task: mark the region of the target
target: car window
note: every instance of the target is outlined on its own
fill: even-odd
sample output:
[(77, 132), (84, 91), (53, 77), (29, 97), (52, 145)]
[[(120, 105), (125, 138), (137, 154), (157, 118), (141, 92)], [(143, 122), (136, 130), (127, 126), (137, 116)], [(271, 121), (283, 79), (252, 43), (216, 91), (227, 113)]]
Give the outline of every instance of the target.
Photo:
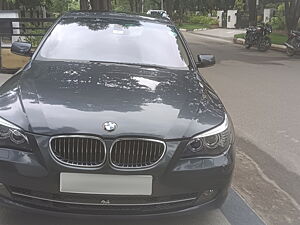
[(123, 63), (153, 65), (161, 66), (171, 68), (184, 69), (188, 69), (189, 62), (189, 58), (185, 48), (174, 26), (150, 22), (122, 20), (94, 19), (64, 19), (56, 26), (42, 47), (38, 55), (38, 60), (80, 60)]

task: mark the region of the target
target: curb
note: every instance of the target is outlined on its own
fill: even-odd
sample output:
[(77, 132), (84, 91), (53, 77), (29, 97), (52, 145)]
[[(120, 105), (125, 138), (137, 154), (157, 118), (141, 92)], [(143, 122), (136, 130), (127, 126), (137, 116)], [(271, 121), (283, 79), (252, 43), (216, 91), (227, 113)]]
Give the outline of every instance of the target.
[(194, 29), (188, 30), (190, 29), (184, 29), (180, 28), (179, 31), (184, 32), (188, 32), (186, 31), (192, 32), (199, 31), (203, 31), (208, 30), (208, 28)]
[(188, 31), (191, 33), (195, 35), (203, 36), (206, 37), (210, 37), (218, 39), (226, 40), (227, 41), (233, 39), (230, 37), (223, 37), (207, 34), (199, 33), (192, 31)]
[[(272, 51), (273, 50), (282, 52), (286, 52), (286, 46), (283, 45), (273, 44), (271, 46)], [(233, 38), (233, 43), (235, 44), (239, 44), (243, 45), (245, 41), (244, 39), (240, 38)]]

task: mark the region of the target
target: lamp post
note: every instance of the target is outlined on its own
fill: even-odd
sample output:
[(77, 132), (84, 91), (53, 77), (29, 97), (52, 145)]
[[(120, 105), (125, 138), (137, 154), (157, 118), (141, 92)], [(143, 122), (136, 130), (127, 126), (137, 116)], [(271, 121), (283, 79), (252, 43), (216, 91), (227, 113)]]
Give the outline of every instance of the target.
[(161, 10), (165, 9), (164, 8), (164, 0), (161, 0)]

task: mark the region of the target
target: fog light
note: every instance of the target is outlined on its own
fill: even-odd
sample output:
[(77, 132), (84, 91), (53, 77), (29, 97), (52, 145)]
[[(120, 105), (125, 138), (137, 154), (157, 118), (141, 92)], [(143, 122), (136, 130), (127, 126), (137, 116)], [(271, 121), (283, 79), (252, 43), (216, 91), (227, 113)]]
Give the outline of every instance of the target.
[(203, 203), (213, 200), (216, 196), (218, 192), (216, 191), (218, 190), (210, 189), (208, 190), (207, 190), (201, 193), (198, 199), (199, 204), (200, 203)]
[(11, 197), (10, 192), (9, 192), (4, 184), (0, 183), (0, 196), (7, 197), (5, 198), (10, 198)]

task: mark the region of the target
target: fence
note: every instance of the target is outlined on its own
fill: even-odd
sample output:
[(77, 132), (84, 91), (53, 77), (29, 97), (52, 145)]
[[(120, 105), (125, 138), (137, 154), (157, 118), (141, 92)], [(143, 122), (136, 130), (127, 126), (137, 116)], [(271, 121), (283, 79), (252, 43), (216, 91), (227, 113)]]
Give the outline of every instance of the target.
[(51, 18), (0, 18), (0, 71), (5, 71), (10, 69), (4, 68), (2, 64), (3, 60), (2, 56), (2, 50), (11, 46), (11, 42), (17, 41), (24, 41), (32, 43), (34, 48), (36, 47), (49, 28), (57, 19)]

